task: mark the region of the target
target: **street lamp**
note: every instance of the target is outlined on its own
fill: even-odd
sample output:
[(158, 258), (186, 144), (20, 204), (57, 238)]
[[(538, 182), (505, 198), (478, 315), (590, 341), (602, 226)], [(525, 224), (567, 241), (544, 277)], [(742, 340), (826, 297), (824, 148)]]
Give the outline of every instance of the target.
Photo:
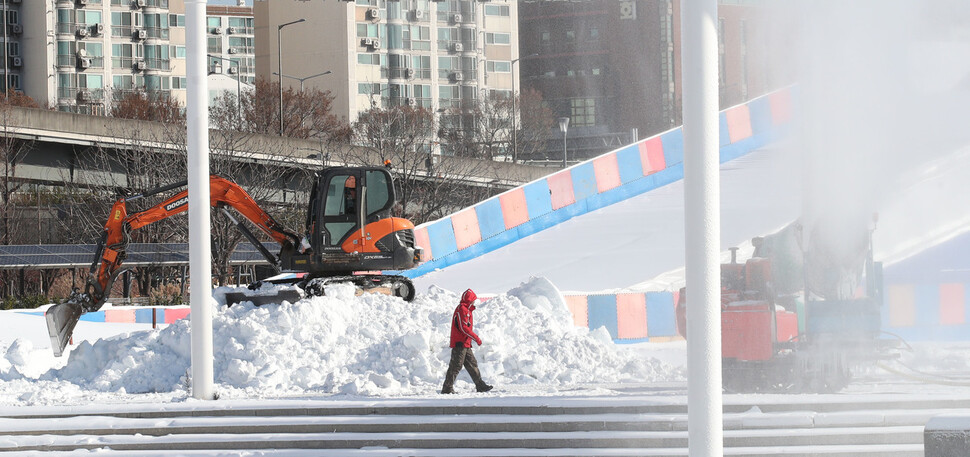
[(236, 74), (237, 86), (237, 115), (240, 129), (242, 125), (241, 96), (241, 72), (239, 68), (239, 61), (236, 61), (222, 57), (210, 54), (206, 54), (209, 58), (216, 59), (229, 62), (231, 64), (235, 64), (237, 70)]
[(321, 76), (333, 73), (329, 69), (328, 71), (310, 76), (304, 77), (305, 78), (300, 78), (275, 72), (271, 74), (279, 76), (296, 80), (300, 82), (300, 92), (302, 93), (304, 90), (304, 81), (320, 76)]
[(570, 119), (569, 117), (560, 117), (558, 120), (560, 130), (562, 131), (563, 135), (564, 152), (563, 159), (563, 168), (566, 168), (567, 164), (567, 154), (566, 137)]
[(523, 57), (513, 59), (510, 64), (512, 76), (512, 162), (516, 164), (517, 158), (517, 120), (518, 114), (516, 110), (516, 83), (515, 64), (523, 58), (530, 58), (538, 55), (538, 53), (534, 53)]
[[(282, 29), (287, 26), (298, 23), (305, 22), (305, 18), (300, 18), (300, 19), (278, 25), (278, 74), (282, 75)], [(284, 132), (283, 107), (283, 97), (282, 76), (279, 82), (280, 86), (279, 93), (279, 113), (280, 118), (279, 120), (280, 124), (279, 133), (282, 137)]]

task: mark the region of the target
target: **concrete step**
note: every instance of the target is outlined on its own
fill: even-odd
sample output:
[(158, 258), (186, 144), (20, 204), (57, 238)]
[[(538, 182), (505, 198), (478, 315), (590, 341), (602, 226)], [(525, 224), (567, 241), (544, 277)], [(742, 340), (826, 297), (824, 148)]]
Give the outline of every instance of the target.
[[(687, 415), (681, 412), (683, 397), (641, 397), (637, 398), (605, 397), (539, 399), (494, 397), (447, 400), (427, 399), (356, 401), (227, 401), (131, 406), (97, 406), (34, 408), (6, 412), (0, 419), (0, 452), (35, 455), (85, 450), (136, 455), (162, 455), (175, 451), (180, 455), (229, 455), (272, 450), (273, 455), (304, 456), (326, 448), (331, 455), (525, 456), (606, 455), (687, 455)], [(792, 396), (787, 403), (776, 397), (734, 402), (724, 408), (724, 444), (725, 455), (798, 455), (911, 457), (922, 454), (923, 426), (929, 418), (965, 407), (960, 400), (914, 400), (902, 398), (897, 401), (847, 399), (858, 409), (837, 404), (836, 399)]]
[[(227, 434), (130, 435), (63, 435), (8, 436), (4, 438), (18, 441), (17, 451), (66, 451), (82, 449), (95, 450), (109, 448), (117, 451), (176, 450), (248, 450), (268, 448), (279, 449), (350, 449), (373, 448), (436, 449), (476, 448), (489, 449), (516, 448), (547, 449), (687, 448), (687, 432), (647, 432), (607, 431), (603, 432), (507, 432), (496, 433), (476, 432), (451, 433), (447, 432), (405, 433), (283, 433)], [(896, 427), (892, 428), (828, 429), (803, 429), (771, 434), (748, 431), (725, 432), (724, 447), (764, 447), (785, 448), (808, 446), (881, 445), (920, 444), (922, 439), (922, 427)], [(0, 441), (0, 450), (7, 450), (4, 442)]]

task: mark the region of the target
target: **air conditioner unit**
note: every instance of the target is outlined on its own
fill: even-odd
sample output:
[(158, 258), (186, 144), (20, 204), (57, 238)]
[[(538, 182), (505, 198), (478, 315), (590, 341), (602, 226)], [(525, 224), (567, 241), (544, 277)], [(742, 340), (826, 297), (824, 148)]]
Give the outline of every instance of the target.
[(369, 8), (367, 11), (367, 17), (371, 19), (372, 20), (380, 20), (380, 10), (377, 8)]
[(231, 47), (228, 49), (228, 53), (231, 54), (235, 54), (238, 52), (237, 48), (233, 47)]
[(413, 78), (415, 74), (415, 70), (410, 68), (409, 68), (405, 70), (405, 75), (407, 79)]
[(424, 11), (422, 10), (416, 10), (414, 11), (413, 12), (413, 16), (414, 18), (419, 20), (423, 18), (424, 16)]
[(405, 98), (404, 103), (405, 105), (409, 106), (413, 106), (417, 103), (416, 102), (414, 98)]
[(228, 27), (227, 29), (227, 33), (229, 34), (233, 34), (237, 33), (237, 31), (236, 27)]
[(104, 24), (100, 23), (93, 25), (91, 32), (92, 31), (93, 35), (98, 36), (103, 35), (104, 31)]
[(82, 69), (90, 68), (91, 64), (91, 59), (84, 57), (86, 58), (82, 58), (78, 59), (78, 67)]
[(238, 69), (235, 67), (231, 67), (228, 69), (228, 73), (231, 74), (236, 74), (238, 73)]
[(86, 6), (88, 2), (87, 0), (76, 0), (77, 5), (82, 6)]
[(373, 46), (374, 39), (370, 37), (364, 37), (366, 38), (362, 38), (361, 42), (362, 46)]
[(456, 23), (462, 22), (463, 19), (461, 14), (459, 13), (454, 13), (451, 18), (452, 18), (452, 21)]
[(463, 51), (463, 44), (459, 42), (452, 43), (452, 47), (451, 45), (452, 50), (456, 52), (460, 52)]
[(89, 33), (89, 31), (87, 27), (77, 27), (76, 33), (78, 37), (87, 37)]
[(456, 81), (462, 81), (463, 79), (463, 74), (459, 72), (456, 72), (451, 75), (455, 82)]
[(20, 24), (15, 24), (11, 25), (11, 33), (16, 34), (22, 34), (23, 32), (23, 26)]
[(87, 57), (87, 51), (84, 49), (80, 49), (76, 52), (76, 56), (79, 58), (82, 58)]
[(211, 33), (217, 35), (221, 35), (222, 33), (222, 29), (220, 28), (213, 28), (211, 31)]
[(143, 29), (138, 29), (140, 30), (135, 31), (135, 38), (141, 40), (143, 40), (147, 38), (147, 31)]
[(146, 69), (146, 65), (144, 61), (140, 60), (136, 60), (133, 64), (133, 69), (136, 71), (141, 71)]
[(373, 49), (380, 49), (382, 45), (380, 40), (378, 39), (374, 39), (372, 45), (371, 45)]
[(80, 103), (81, 102), (88, 100), (90, 97), (90, 93), (86, 90), (78, 90), (77, 95), (77, 99)]
[(132, 5), (137, 8), (141, 8), (145, 6), (145, 0), (133, 0)]
[(21, 57), (12, 57), (8, 60), (10, 60), (10, 65), (13, 67), (20, 67), (23, 65), (23, 61)]

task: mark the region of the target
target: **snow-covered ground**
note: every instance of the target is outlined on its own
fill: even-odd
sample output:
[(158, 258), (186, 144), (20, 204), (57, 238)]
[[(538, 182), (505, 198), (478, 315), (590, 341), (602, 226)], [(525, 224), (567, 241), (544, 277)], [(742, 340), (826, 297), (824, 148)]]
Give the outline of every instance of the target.
[[(243, 304), (227, 308), (218, 302), (224, 290), (215, 291), (214, 314), (215, 381), (221, 399), (340, 395), (382, 397), (434, 394), (440, 387), (449, 356), (450, 320), (460, 292), (433, 287), (410, 303), (380, 294), (355, 296), (350, 286), (333, 286), (327, 296), (262, 307)], [(186, 398), (190, 393), (186, 374), (190, 369), (189, 320), (183, 320), (156, 330), (137, 329), (145, 324), (112, 324), (81, 322), (68, 357), (53, 358), (42, 317), (4, 311), (0, 341), (0, 405), (34, 405), (174, 401)], [(476, 328), (485, 343), (475, 351), (485, 379), (507, 393), (537, 387), (546, 395), (581, 386), (626, 382), (639, 383), (683, 380), (683, 343), (617, 348), (605, 331), (574, 327), (568, 308), (548, 281), (536, 278), (519, 287), (487, 299), (476, 312)], [(456, 390), (473, 391), (473, 387), (463, 375)]]

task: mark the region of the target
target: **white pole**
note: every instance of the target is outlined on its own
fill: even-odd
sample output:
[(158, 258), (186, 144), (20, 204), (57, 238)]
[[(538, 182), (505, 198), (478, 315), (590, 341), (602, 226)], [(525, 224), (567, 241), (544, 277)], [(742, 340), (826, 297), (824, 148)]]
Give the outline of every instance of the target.
[(688, 331), (688, 444), (690, 457), (719, 457), (723, 455), (723, 437), (721, 376), (719, 241), (720, 221), (719, 215), (718, 104), (717, 0), (685, 0), (682, 4), (682, 43), (685, 195), (686, 283), (689, 303), (687, 319)]
[(191, 387), (193, 398), (207, 400), (214, 399), (213, 353), (211, 291), (210, 196), (208, 132), (208, 93), (206, 73), (206, 0), (185, 0), (186, 24), (187, 116), (188, 178), (190, 266)]

